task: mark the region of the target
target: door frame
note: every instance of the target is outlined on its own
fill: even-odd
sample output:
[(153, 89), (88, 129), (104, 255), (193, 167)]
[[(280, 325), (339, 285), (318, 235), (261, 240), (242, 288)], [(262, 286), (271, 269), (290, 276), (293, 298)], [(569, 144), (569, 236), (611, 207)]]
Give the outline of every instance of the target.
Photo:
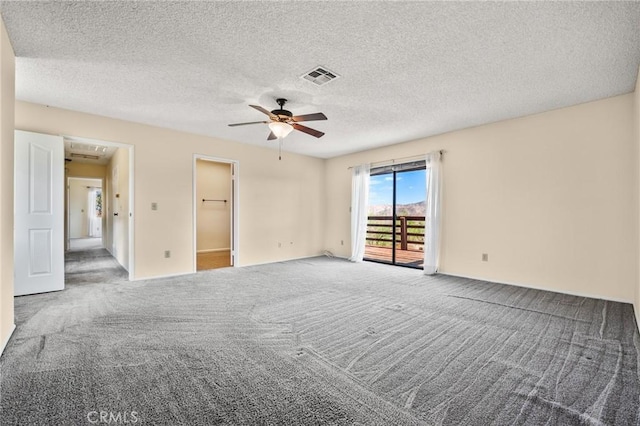
[[(392, 182), (392, 223), (391, 228), (392, 232), (391, 249), (391, 260), (387, 261), (370, 258), (366, 258), (366, 253), (363, 260), (378, 263), (415, 269), (420, 269), (423, 267), (418, 267), (408, 264), (398, 263), (396, 258), (397, 244), (396, 228), (397, 214), (397, 181), (398, 175), (404, 173), (423, 170), (428, 173), (425, 161), (421, 160), (376, 167), (371, 168), (370, 178), (373, 176), (391, 175), (393, 177)], [(426, 193), (425, 195), (425, 204), (426, 202)]]
[[(71, 222), (70, 205), (70, 184), (72, 180), (88, 180), (99, 181), (101, 186), (100, 187), (104, 193), (104, 178), (92, 177), (68, 176), (66, 178), (66, 182), (67, 192), (66, 190), (65, 221), (66, 227), (65, 231), (66, 235), (65, 244), (65, 252), (69, 251), (71, 237), (70, 236), (70, 227)], [(102, 236), (101, 237), (102, 242), (104, 246), (104, 240)]]
[[(91, 138), (87, 138), (68, 134), (62, 134), (64, 140), (76, 141), (80, 143), (86, 143), (114, 147), (120, 149), (128, 149), (128, 169), (129, 177), (128, 181), (129, 199), (128, 226), (128, 281), (135, 281), (135, 223), (134, 219), (135, 215), (135, 145), (124, 143)], [(103, 180), (103, 201), (105, 193), (105, 180)], [(105, 228), (103, 225), (103, 246), (104, 244), (104, 232)], [(110, 228), (109, 232), (114, 231)], [(106, 215), (106, 209), (103, 209)], [(108, 178), (105, 175), (104, 179)], [(105, 226), (106, 220), (103, 224)]]
[(239, 166), (239, 161), (199, 154), (193, 154), (192, 203), (192, 217), (193, 227), (192, 231), (193, 241), (193, 273), (197, 273), (197, 195), (196, 191), (197, 179), (197, 160), (201, 160), (227, 164), (231, 165), (232, 185), (230, 189), (231, 197), (231, 214), (230, 220), (231, 238), (230, 238), (232, 267), (237, 267), (239, 263)]

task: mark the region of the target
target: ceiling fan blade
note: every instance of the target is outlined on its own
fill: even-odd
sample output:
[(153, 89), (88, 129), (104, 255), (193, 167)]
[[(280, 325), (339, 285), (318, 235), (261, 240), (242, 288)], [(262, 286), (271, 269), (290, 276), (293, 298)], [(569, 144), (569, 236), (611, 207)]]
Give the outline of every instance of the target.
[(268, 121), (255, 121), (257, 122), (252, 122), (238, 123), (230, 124), (227, 126), (236, 127), (234, 126), (239, 126), (255, 124), (264, 123), (268, 123)]
[(327, 118), (323, 113), (319, 112), (320, 113), (307, 114), (303, 115), (293, 116), (292, 119), (294, 122), (313, 121), (323, 120), (327, 120)]
[(273, 119), (277, 117), (269, 111), (264, 108), (260, 106), (254, 105), (248, 105), (251, 107), (267, 115), (271, 118)]
[(297, 130), (318, 138), (322, 137), (325, 133), (316, 130), (293, 122), (292, 126)]
[(272, 132), (269, 132), (271, 133), (269, 134), (267, 140), (273, 140), (277, 139), (276, 135)]

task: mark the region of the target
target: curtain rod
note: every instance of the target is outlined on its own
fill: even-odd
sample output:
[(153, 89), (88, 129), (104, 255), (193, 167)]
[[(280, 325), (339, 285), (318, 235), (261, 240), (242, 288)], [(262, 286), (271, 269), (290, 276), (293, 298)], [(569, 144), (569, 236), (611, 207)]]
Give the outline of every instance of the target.
[[(392, 165), (399, 161), (403, 161), (407, 162), (414, 161), (418, 161), (424, 159), (424, 155), (419, 155), (417, 156), (404, 157), (388, 160), (382, 161), (374, 163), (371, 163), (371, 167), (379, 167), (387, 165)], [(439, 150), (441, 157), (446, 151), (444, 150)], [(346, 169), (352, 169), (356, 166), (350, 166)]]

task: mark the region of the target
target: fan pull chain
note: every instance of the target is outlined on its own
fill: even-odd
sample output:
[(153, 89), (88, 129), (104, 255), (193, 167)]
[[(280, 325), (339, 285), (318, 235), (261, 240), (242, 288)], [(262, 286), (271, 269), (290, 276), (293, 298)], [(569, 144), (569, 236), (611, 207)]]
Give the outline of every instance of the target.
[(279, 160), (281, 160), (281, 156), (282, 144), (282, 138), (280, 138), (282, 137), (278, 138), (279, 142)]

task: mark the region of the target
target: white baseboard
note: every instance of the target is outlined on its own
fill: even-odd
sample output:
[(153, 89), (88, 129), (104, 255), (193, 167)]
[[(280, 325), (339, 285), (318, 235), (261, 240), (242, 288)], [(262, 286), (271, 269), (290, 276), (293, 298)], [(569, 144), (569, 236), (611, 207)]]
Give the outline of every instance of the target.
[(320, 254), (314, 254), (316, 255), (311, 255), (285, 259), (268, 261), (264, 262), (255, 263), (239, 265), (234, 265), (234, 267), (242, 267), (257, 266), (271, 264), (284, 262), (298, 260), (313, 258), (317, 257), (321, 257), (324, 255)]
[(122, 264), (113, 253), (111, 249), (105, 246), (104, 248), (108, 251), (110, 255), (114, 258), (119, 265), (128, 272), (129, 272), (129, 268)]
[(0, 347), (0, 354), (1, 356), (12, 335), (16, 328), (16, 326), (17, 325), (13, 324), (11, 329), (7, 336), (2, 343)]
[[(577, 292), (566, 291), (542, 286), (534, 286), (534, 285), (503, 281), (498, 281), (494, 279), (479, 277), (458, 274), (440, 271), (438, 271), (438, 274), (447, 275), (456, 277), (476, 280), (520, 287), (547, 291), (564, 294), (581, 297), (585, 297), (610, 301), (624, 303), (628, 303), (633, 305), (633, 301), (624, 299), (613, 298), (608, 296), (604, 296), (596, 294), (592, 294)], [(639, 331), (640, 329), (640, 305), (637, 310), (634, 304), (634, 311)], [(348, 260), (348, 258), (333, 255), (333, 257), (340, 258)]]
[[(192, 271), (190, 272), (185, 272), (163, 275), (150, 276), (140, 277), (135, 277), (132, 281), (138, 281), (153, 280), (157, 279), (177, 277), (181, 276), (192, 275), (199, 271)], [(317, 255), (312, 255), (294, 258), (280, 260), (276, 260), (258, 263), (255, 263), (243, 265), (234, 265), (229, 267), (241, 267), (256, 266), (276, 263), (297, 260), (312, 258), (322, 256), (321, 254), (315, 254)]]
[(438, 274), (454, 276), (455, 277), (464, 278), (500, 284), (510, 285), (520, 287), (553, 292), (575, 296), (582, 297), (605, 300), (609, 301), (632, 304), (633, 302), (629, 300), (613, 298), (608, 296), (578, 292), (567, 291), (554, 288), (512, 282), (498, 281), (494, 279), (461, 275), (447, 272), (439, 271)]
[(178, 273), (163, 275), (150, 276), (140, 277), (136, 277), (132, 280), (129, 282), (138, 281), (154, 280), (158, 279), (169, 278), (182, 276), (191, 275), (192, 275), (196, 272), (181, 272), (183, 273)]
[(640, 331), (640, 310), (635, 304), (633, 305), (637, 329)]
[(198, 255), (199, 254), (204, 253), (217, 252), (230, 251), (230, 248), (218, 248), (216, 249), (209, 249), (197, 250)]

